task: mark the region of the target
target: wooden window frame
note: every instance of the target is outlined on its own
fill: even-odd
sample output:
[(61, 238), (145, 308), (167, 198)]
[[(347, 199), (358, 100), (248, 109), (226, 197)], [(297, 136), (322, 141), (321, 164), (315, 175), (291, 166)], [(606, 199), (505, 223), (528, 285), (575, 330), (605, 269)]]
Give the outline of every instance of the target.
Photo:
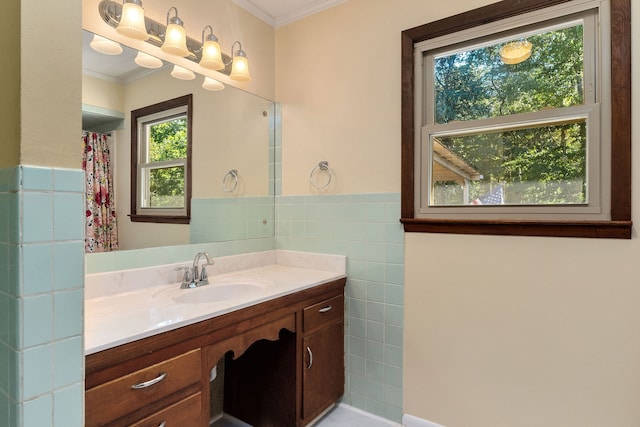
[(570, 220), (562, 221), (540, 220), (431, 219), (415, 217), (415, 85), (414, 46), (420, 42), (570, 1), (566, 0), (506, 0), (402, 31), (402, 62), (401, 173), (401, 221), (406, 232), (500, 235), (541, 236), (630, 239), (632, 230), (631, 211), (631, 12), (631, 0), (610, 0), (611, 34), (611, 203), (610, 220), (596, 221)]
[[(183, 96), (131, 111), (131, 176), (130, 221), (135, 222), (167, 223), (176, 224), (190, 224), (192, 188), (192, 137), (193, 97), (191, 93)], [(186, 213), (183, 215), (172, 215), (156, 214), (152, 215), (139, 213), (137, 208), (138, 192), (138, 154), (139, 144), (138, 119), (156, 113), (173, 109), (182, 106), (187, 106), (187, 155), (185, 176), (186, 184), (186, 192), (185, 203)]]

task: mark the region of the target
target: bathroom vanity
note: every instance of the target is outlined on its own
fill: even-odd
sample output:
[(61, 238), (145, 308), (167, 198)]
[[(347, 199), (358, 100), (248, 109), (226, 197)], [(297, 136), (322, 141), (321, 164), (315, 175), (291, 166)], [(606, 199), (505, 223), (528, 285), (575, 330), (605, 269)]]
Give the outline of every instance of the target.
[(87, 299), (87, 333), (85, 426), (136, 426), (171, 427), (209, 426), (210, 418), (210, 380), (216, 373), (215, 367), (224, 359), (224, 412), (253, 426), (305, 426), (319, 416), (344, 393), (344, 289), (346, 278), (341, 268), (330, 268), (335, 271), (300, 267), (308, 262), (296, 253), (273, 251), (276, 262), (223, 274), (210, 274), (211, 284), (197, 289), (179, 289), (180, 283), (155, 286)]

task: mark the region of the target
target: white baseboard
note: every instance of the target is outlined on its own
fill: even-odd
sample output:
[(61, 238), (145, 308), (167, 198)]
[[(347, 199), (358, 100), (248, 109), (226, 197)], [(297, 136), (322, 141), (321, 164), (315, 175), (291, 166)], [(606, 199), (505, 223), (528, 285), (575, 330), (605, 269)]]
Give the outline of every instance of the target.
[(404, 413), (402, 420), (402, 425), (405, 427), (445, 427), (445, 426), (410, 415)]
[(337, 407), (356, 413), (358, 413), (370, 419), (376, 420), (378, 423), (387, 425), (390, 427), (403, 427), (397, 423), (387, 419), (371, 413), (352, 406), (344, 403), (338, 403)]

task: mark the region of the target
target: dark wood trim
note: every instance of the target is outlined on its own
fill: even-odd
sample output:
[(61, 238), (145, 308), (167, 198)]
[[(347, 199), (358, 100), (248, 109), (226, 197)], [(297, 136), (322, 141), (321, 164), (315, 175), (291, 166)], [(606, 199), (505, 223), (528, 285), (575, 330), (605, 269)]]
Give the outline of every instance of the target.
[[(192, 148), (193, 94), (188, 94), (183, 96), (134, 110), (131, 111), (130, 134), (131, 147), (130, 168), (130, 221), (135, 222), (165, 223), (180, 224), (190, 224), (192, 189)], [(185, 201), (186, 215), (148, 215), (138, 214), (137, 209), (137, 180), (138, 148), (138, 133), (137, 122), (139, 118), (181, 106), (187, 106), (187, 157), (186, 174), (185, 178), (186, 182), (186, 197)]]
[(611, 0), (611, 98), (612, 109), (611, 172), (611, 221), (505, 221), (459, 220), (449, 220), (422, 218), (415, 218), (415, 184), (414, 167), (415, 159), (414, 144), (415, 140), (414, 95), (415, 84), (414, 65), (414, 45), (419, 42), (569, 1), (565, 0), (506, 0), (402, 31), (402, 71), (401, 162), (401, 221), (406, 232), (542, 236), (603, 238), (617, 238), (630, 239), (632, 233), (631, 210), (631, 41), (630, 0)]
[(632, 225), (630, 221), (561, 221), (557, 222), (549, 221), (515, 221), (502, 220), (498, 221), (476, 220), (418, 219), (412, 218), (403, 218), (401, 221), (406, 232), (442, 233), (497, 235), (539, 236), (556, 237), (610, 238), (625, 239), (631, 239)]
[(631, 0), (611, 0), (611, 99), (612, 131), (611, 139), (612, 143), (611, 158), (612, 165), (611, 186), (611, 220), (631, 221), (631, 86), (632, 82), (631, 65)]
[(156, 215), (135, 215), (131, 214), (133, 215), (129, 215), (131, 221), (134, 222), (162, 223), (177, 224), (190, 224), (190, 216), (178, 216)]
[(570, 1), (571, 0), (505, 0), (496, 3), (448, 17), (403, 31), (415, 44), (423, 41), (501, 20)]
[(401, 75), (402, 83), (401, 96), (402, 96), (401, 121), (401, 218), (411, 218), (414, 216), (415, 172), (414, 162), (415, 158), (414, 147), (414, 137), (415, 139), (414, 122), (415, 109), (414, 102), (415, 80), (414, 55), (414, 40), (406, 31), (402, 33), (402, 64)]

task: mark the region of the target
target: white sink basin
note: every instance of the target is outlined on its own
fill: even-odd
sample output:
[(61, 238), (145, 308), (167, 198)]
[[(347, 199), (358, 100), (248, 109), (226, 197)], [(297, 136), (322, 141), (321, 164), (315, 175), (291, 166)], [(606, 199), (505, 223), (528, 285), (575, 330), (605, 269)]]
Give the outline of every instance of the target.
[(167, 299), (177, 303), (192, 304), (209, 304), (217, 302), (226, 302), (232, 300), (240, 300), (255, 299), (261, 296), (268, 283), (258, 281), (243, 279), (237, 280), (213, 281), (209, 284), (195, 288), (181, 289), (179, 284), (166, 288), (155, 293), (152, 298)]
[(233, 283), (229, 284), (211, 284), (191, 289), (180, 289), (172, 295), (172, 299), (176, 302), (181, 303), (205, 303), (242, 298), (254, 297), (260, 294), (264, 287), (254, 283)]

